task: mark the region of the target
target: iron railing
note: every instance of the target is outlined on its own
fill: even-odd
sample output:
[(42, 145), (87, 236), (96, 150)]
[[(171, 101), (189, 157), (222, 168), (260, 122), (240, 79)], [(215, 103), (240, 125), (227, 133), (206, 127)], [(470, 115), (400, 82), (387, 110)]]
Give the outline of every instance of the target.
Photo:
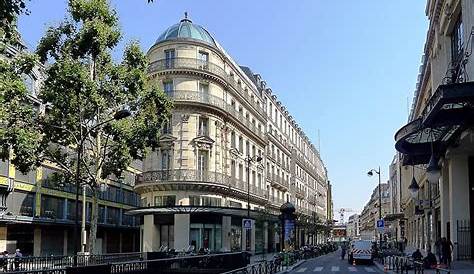
[[(136, 184), (138, 185), (150, 182), (170, 182), (174, 181), (185, 182), (201, 182), (217, 184), (227, 187), (233, 187), (241, 191), (247, 192), (248, 184), (241, 180), (222, 173), (209, 171), (201, 172), (197, 170), (181, 169), (175, 169), (171, 170), (166, 170), (148, 171), (141, 174), (137, 175)], [(263, 197), (265, 196), (265, 191), (257, 186), (250, 184), (250, 193)]]
[[(414, 261), (412, 258), (400, 256), (388, 256), (383, 258), (383, 264), (385, 270), (391, 270), (397, 273), (408, 273), (411, 269), (415, 274), (420, 273), (424, 273), (424, 267), (423, 262), (419, 261)], [(437, 274), (444, 273), (450, 274), (450, 270), (445, 269), (438, 267), (434, 269)]]
[(136, 252), (131, 253), (116, 253), (95, 255), (57, 256), (32, 256), (18, 257), (0, 258), (0, 268), (3, 272), (20, 271), (30, 271), (58, 269), (60, 270), (67, 267), (71, 267), (75, 265), (75, 260), (77, 260), (77, 266), (84, 266), (104, 264), (116, 262), (132, 261), (137, 260), (144, 260), (144, 253)]
[(468, 260), (472, 259), (471, 248), (471, 221), (469, 220), (457, 220), (456, 223), (457, 242), (456, 246), (457, 252), (457, 259), (460, 260)]
[(150, 64), (148, 68), (148, 72), (154, 72), (166, 70), (179, 69), (189, 69), (202, 71), (216, 75), (230, 85), (239, 94), (246, 99), (247, 103), (251, 105), (259, 114), (265, 117), (265, 112), (262, 107), (262, 106), (256, 103), (254, 98), (248, 94), (248, 91), (244, 90), (241, 85), (237, 82), (235, 80), (232, 76), (228, 75), (222, 67), (214, 63), (207, 61), (194, 58), (190, 58), (176, 57), (178, 58), (167, 59), (163, 59), (155, 61)]
[(230, 271), (222, 273), (224, 274), (272, 274), (277, 273), (283, 270), (282, 265), (281, 263), (274, 260), (270, 260), (272, 261), (264, 261), (253, 264), (240, 268)]
[(196, 102), (212, 106), (218, 108), (234, 117), (238, 121), (264, 141), (264, 135), (263, 131), (262, 126), (260, 128), (246, 118), (242, 113), (237, 111), (232, 105), (230, 105), (221, 98), (217, 96), (210, 94), (198, 91), (184, 90), (175, 90), (167, 93), (169, 97), (176, 101), (192, 102)]

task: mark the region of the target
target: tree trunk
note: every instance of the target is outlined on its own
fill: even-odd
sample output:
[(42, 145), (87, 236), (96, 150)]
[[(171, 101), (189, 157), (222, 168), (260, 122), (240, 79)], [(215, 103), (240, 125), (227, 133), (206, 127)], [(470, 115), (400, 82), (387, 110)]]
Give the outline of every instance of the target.
[(96, 241), (97, 235), (98, 215), (98, 194), (100, 190), (96, 187), (92, 187), (92, 204), (90, 232), (89, 243), (89, 250), (90, 254), (94, 254), (95, 250)]

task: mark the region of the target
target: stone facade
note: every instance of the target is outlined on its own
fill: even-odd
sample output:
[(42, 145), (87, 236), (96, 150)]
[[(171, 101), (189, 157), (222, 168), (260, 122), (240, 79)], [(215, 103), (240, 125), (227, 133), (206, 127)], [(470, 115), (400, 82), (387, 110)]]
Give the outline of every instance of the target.
[[(162, 145), (144, 161), (144, 173), (140, 176), (135, 189), (141, 196), (143, 209), (134, 213), (145, 215), (142, 243), (144, 250), (155, 250), (161, 246), (181, 250), (191, 247), (215, 250), (238, 250), (247, 248), (249, 243), (246, 239), (251, 238), (250, 245), (251, 251), (274, 250), (279, 246), (279, 229), (277, 225), (265, 221), (261, 226), (256, 218), (257, 227), (248, 236), (241, 226), (242, 218), (246, 216), (247, 201), (253, 213), (258, 211), (275, 216), (279, 213), (279, 207), (288, 200), (296, 206), (298, 216), (304, 216), (326, 222), (328, 206), (328, 187), (327, 172), (317, 150), (260, 75), (253, 73), (250, 68), (239, 66), (212, 37), (206, 30), (186, 19), (182, 21), (166, 30), (148, 52), (150, 62), (149, 76), (153, 83), (161, 87), (174, 102), (172, 117), (163, 132)], [(176, 206), (184, 208), (208, 208), (205, 213), (174, 214), (172, 208)], [(297, 234), (300, 245), (317, 239), (300, 228)], [(238, 213), (226, 211), (219, 213), (216, 207), (237, 209)]]

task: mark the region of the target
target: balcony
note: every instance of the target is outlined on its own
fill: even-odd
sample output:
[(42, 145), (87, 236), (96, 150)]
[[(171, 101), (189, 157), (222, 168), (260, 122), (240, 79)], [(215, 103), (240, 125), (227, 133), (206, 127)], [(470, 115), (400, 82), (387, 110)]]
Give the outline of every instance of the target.
[(303, 199), (305, 197), (304, 193), (305, 195), (304, 191), (298, 188), (297, 187), (295, 193), (297, 198)]
[[(248, 184), (241, 180), (221, 173), (208, 171), (206, 172), (200, 172), (196, 170), (178, 169), (173, 170), (168, 170), (148, 171), (141, 174), (137, 175), (135, 189), (139, 192), (177, 190), (199, 190), (216, 192), (228, 195), (233, 195), (243, 199), (247, 199), (247, 194)], [(253, 200), (260, 202), (265, 199), (265, 191), (251, 184), (250, 187), (250, 193)]]
[(179, 58), (167, 59), (163, 59), (155, 61), (150, 64), (148, 68), (149, 73), (183, 69), (204, 72), (216, 76), (222, 80), (226, 85), (230, 85), (238, 94), (242, 96), (251, 107), (255, 109), (257, 113), (263, 117), (265, 117), (265, 113), (261, 105), (258, 105), (248, 94), (241, 86), (238, 82), (236, 82), (232, 76), (228, 75), (222, 67), (216, 64), (206, 61), (194, 58), (189, 58), (177, 57)]
[(173, 101), (178, 102), (184, 102), (192, 104), (198, 103), (207, 105), (218, 109), (226, 113), (231, 115), (236, 121), (240, 122), (243, 126), (256, 135), (262, 140), (266, 140), (262, 131), (241, 114), (230, 105), (225, 102), (222, 98), (209, 94), (197, 91), (185, 90), (174, 90), (176, 91), (169, 92), (168, 95)]

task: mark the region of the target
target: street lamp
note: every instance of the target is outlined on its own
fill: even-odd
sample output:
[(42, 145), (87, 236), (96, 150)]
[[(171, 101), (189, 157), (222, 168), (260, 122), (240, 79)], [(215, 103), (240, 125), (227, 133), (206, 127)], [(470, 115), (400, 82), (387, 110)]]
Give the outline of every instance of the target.
[(427, 172), (427, 177), (428, 181), (432, 184), (438, 183), (439, 179), (441, 175), (440, 166), (439, 168), (438, 162), (436, 158), (432, 152), (429, 162), (429, 164), (426, 170)]
[[(250, 216), (250, 165), (253, 161), (258, 163), (262, 161), (262, 157), (258, 156), (254, 156), (252, 157), (248, 155), (245, 159), (245, 161), (247, 164), (247, 217), (249, 220)], [(247, 252), (250, 248), (250, 231), (248, 228), (246, 231), (246, 246)]]
[[(63, 129), (72, 134), (77, 144), (77, 160), (75, 180), (76, 181), (75, 214), (75, 222), (73, 235), (74, 243), (74, 254), (78, 254), (78, 245), (77, 245), (79, 225), (79, 217), (78, 219), (79, 211), (78, 205), (79, 199), (79, 188), (81, 183), (80, 180), (80, 164), (82, 160), (82, 156), (84, 143), (87, 138), (88, 134), (106, 124), (114, 120), (120, 120), (129, 117), (132, 113), (128, 110), (124, 109), (116, 112), (112, 118), (108, 119), (97, 124), (88, 130), (83, 134), (80, 128), (80, 137), (78, 140), (73, 133), (67, 129), (60, 127), (54, 127)], [(82, 221), (83, 222), (81, 235), (85, 236), (85, 216), (83, 216)], [(85, 212), (86, 204), (85, 193), (85, 185), (83, 193), (84, 197), (83, 202), (83, 212)], [(75, 255), (74, 264), (77, 265), (77, 258)], [(81, 242), (81, 250), (84, 251), (84, 246)], [(79, 126), (82, 127), (82, 125)]]
[(412, 174), (413, 172), (411, 183), (408, 188), (409, 191), (413, 199), (414, 197), (414, 200), (417, 196), (420, 188), (415, 178), (414, 173), (414, 165)]
[[(368, 177), (369, 176), (373, 176), (375, 171), (376, 174), (378, 174), (378, 180), (379, 198), (379, 220), (383, 219), (382, 218), (382, 208), (381, 189), (381, 176), (380, 167), (379, 165), (378, 170), (372, 169), (367, 172)], [(379, 245), (381, 248), (382, 240), (382, 233), (379, 233)]]

